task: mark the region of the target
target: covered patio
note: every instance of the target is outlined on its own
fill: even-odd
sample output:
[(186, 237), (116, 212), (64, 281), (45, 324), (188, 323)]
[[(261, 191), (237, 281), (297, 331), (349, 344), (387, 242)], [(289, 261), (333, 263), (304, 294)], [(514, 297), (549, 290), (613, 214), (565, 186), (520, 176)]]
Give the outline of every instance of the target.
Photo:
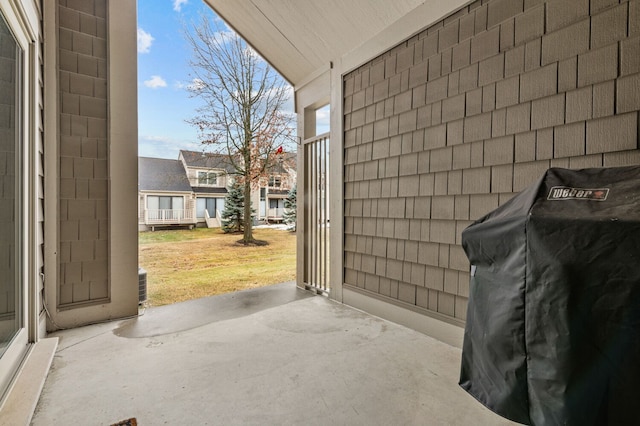
[(415, 331), (364, 313), (295, 287), (294, 282), (149, 309), (140, 318), (112, 322), (57, 332), (58, 348), (33, 419), (32, 425), (69, 424), (108, 425), (134, 417), (140, 425), (175, 424), (272, 424), (425, 425), (501, 425), (512, 424), (487, 410), (457, 386), (460, 358), (460, 350)]

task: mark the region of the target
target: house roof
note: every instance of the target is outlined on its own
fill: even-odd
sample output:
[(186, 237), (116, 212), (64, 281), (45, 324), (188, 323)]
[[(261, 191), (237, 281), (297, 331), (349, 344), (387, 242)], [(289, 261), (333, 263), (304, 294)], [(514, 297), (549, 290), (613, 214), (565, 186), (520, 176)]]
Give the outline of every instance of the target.
[[(204, 0), (207, 4), (239, 34), (294, 86), (302, 84), (319, 71), (329, 68), (330, 62), (338, 59), (372, 39), (401, 18), (420, 6), (426, 4), (426, 9), (434, 13), (441, 14), (440, 10), (451, 0), (404, 0), (382, 1), (360, 0), (234, 0)], [(426, 25), (434, 17), (423, 16)]]
[(192, 191), (197, 194), (222, 194), (226, 195), (228, 192), (226, 188), (210, 187), (200, 187), (194, 186), (193, 188), (192, 186)]
[(191, 192), (192, 190), (188, 179), (181, 161), (177, 160), (143, 157), (139, 157), (138, 179), (140, 191), (156, 191), (179, 192)]
[(229, 160), (227, 155), (194, 151), (181, 150), (180, 154), (188, 167), (193, 167), (211, 169), (220, 169), (224, 170), (228, 173), (234, 173), (235, 171)]

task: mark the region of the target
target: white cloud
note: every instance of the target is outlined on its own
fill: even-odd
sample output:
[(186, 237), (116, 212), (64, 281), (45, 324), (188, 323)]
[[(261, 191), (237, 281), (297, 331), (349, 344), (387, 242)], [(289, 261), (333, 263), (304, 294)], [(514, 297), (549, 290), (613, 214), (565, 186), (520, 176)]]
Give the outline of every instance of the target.
[(137, 28), (137, 48), (139, 53), (149, 53), (152, 43), (154, 39), (149, 33), (145, 32), (142, 28)]
[(190, 81), (175, 81), (173, 85), (174, 89), (181, 90), (196, 90), (201, 88), (204, 87), (204, 83), (201, 79), (195, 78)]
[(163, 136), (151, 135), (141, 135), (138, 140), (139, 156), (172, 159), (178, 159), (179, 150), (183, 150), (202, 151), (202, 144), (196, 141), (191, 141), (187, 139)]
[(202, 89), (206, 86), (205, 85), (204, 81), (198, 78), (194, 78), (191, 83), (186, 86), (187, 89), (191, 91), (197, 91)]
[(187, 0), (173, 0), (173, 9), (178, 12), (182, 10), (181, 9), (182, 5), (187, 3), (189, 1)]
[(147, 87), (154, 89), (161, 87), (166, 87), (167, 85), (166, 81), (160, 76), (154, 75), (148, 80), (144, 81), (144, 85)]

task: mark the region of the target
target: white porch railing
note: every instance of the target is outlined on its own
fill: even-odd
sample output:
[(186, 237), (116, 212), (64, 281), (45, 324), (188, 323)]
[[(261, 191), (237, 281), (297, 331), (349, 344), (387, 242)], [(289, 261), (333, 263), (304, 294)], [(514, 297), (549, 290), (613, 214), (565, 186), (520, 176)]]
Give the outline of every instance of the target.
[(329, 221), (329, 148), (329, 134), (327, 133), (304, 141), (304, 170), (303, 183), (304, 187), (303, 198), (298, 200), (298, 205), (302, 203), (304, 214), (303, 228), (304, 236), (304, 260), (303, 281), (308, 289), (314, 289), (318, 292), (326, 293), (330, 291), (329, 278), (330, 274), (329, 251), (330, 232)]
[(271, 219), (274, 218), (283, 218), (284, 214), (284, 208), (269, 208), (267, 217)]
[(181, 210), (167, 209), (162, 209), (156, 210), (150, 209), (146, 209), (144, 213), (145, 225), (171, 225), (192, 224), (196, 224), (195, 211), (192, 209)]

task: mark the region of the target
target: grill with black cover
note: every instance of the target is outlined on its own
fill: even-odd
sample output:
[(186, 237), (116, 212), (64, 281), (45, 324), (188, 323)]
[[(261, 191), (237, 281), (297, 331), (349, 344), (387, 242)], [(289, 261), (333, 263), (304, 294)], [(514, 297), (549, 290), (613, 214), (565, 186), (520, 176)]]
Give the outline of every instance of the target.
[(524, 424), (539, 425), (640, 425), (640, 251), (640, 166), (581, 170), (549, 169), (540, 180), (495, 210), (470, 225), (462, 234), (462, 244), (471, 264), (470, 293), (462, 356), (460, 385), (483, 404), (501, 416)]

